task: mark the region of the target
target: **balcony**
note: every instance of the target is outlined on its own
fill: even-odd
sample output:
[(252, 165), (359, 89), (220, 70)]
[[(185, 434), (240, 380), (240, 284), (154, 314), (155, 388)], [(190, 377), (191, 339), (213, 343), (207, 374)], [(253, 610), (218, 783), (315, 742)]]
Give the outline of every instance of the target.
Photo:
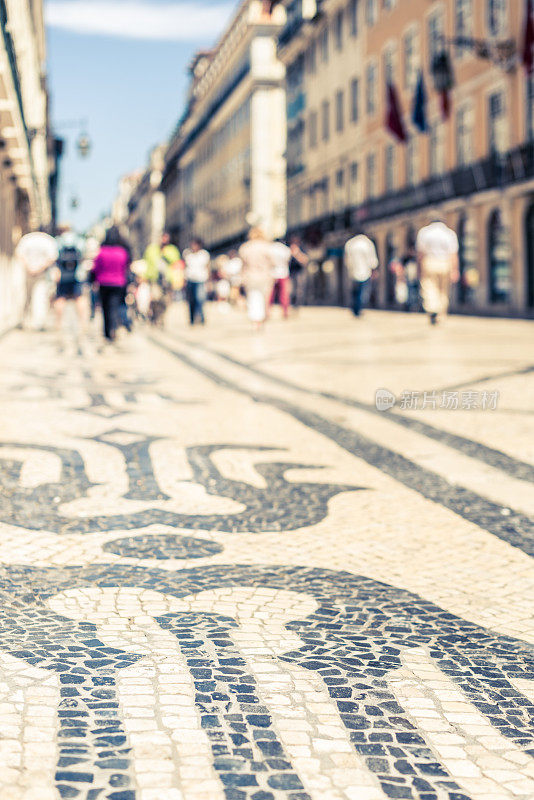
[(432, 178), (413, 187), (405, 188), (399, 191), (368, 200), (354, 210), (355, 218), (361, 222), (369, 222), (412, 211), (456, 198), (464, 197), (477, 193), (494, 189), (504, 188), (511, 184), (534, 178), (534, 141), (521, 145), (508, 152), (501, 158), (493, 156)]
[[(356, 224), (364, 224), (373, 222), (435, 206), (446, 201), (469, 196), (481, 192), (503, 188), (534, 178), (534, 140), (525, 143), (507, 152), (502, 158), (491, 156), (468, 165), (429, 179), (415, 186), (367, 200), (359, 206), (348, 207), (336, 214), (331, 211), (300, 226), (321, 235), (331, 232), (348, 230)], [(294, 177), (288, 171), (288, 178)]]

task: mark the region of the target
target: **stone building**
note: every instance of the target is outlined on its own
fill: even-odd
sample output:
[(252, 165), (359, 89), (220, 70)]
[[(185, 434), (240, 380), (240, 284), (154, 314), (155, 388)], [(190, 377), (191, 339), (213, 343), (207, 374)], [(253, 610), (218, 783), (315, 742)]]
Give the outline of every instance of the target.
[(42, 2), (38, 0), (0, 0), (0, 330), (18, 320), (23, 295), (20, 276), (12, 258), (14, 249), (21, 235), (32, 229), (49, 227), (51, 212), (49, 195), (48, 106), (44, 68), (46, 53)]
[[(431, 218), (440, 215), (459, 233), (461, 273), (474, 266), (478, 270), (479, 286), (469, 293), (462, 282), (454, 289), (453, 308), (495, 314), (534, 314), (534, 79), (528, 79), (521, 62), (527, 2), (516, 0), (283, 0), (288, 20), (279, 37), (279, 57), (287, 67), (288, 167), (288, 231), (303, 234), (312, 255), (310, 270), (311, 297), (316, 301), (347, 303), (348, 279), (342, 264), (342, 245), (352, 233), (362, 227), (376, 242), (381, 263), (379, 282), (373, 301), (384, 308), (395, 306), (394, 283), (388, 263), (411, 248), (417, 229)], [(440, 96), (434, 87), (435, 58), (445, 51), (454, 76), (449, 117), (444, 117)], [(408, 140), (400, 143), (385, 127), (387, 81), (396, 86)], [(420, 69), (423, 75), (427, 98), (428, 132), (420, 133), (412, 123), (412, 108)]]
[(159, 242), (165, 227), (165, 197), (161, 189), (161, 184), (164, 161), (165, 145), (159, 145), (152, 150), (149, 157), (149, 162), (146, 169), (132, 188), (127, 205), (128, 212), (125, 223), (134, 258), (141, 258), (149, 244)]
[(285, 17), (282, 7), (271, 10), (271, 3), (258, 0), (242, 0), (214, 50), (199, 53), (191, 65), (191, 82), (186, 110), (171, 139), (166, 155), (162, 187), (166, 200), (168, 230), (179, 245), (184, 248), (192, 235), (200, 236), (214, 253), (241, 243), (250, 224), (259, 224), (273, 237), (284, 234), (286, 227), (285, 203), (286, 199), (285, 166), (286, 131), (284, 69), (277, 57), (277, 37)]

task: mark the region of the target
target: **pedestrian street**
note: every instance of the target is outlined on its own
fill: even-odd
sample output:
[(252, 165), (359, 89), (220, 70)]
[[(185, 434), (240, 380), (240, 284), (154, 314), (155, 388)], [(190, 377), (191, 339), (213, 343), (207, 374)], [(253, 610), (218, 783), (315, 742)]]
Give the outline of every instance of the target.
[(423, 315), (369, 311), (356, 320), (344, 309), (305, 308), (285, 322), (276, 312), (265, 331), (254, 333), (243, 313), (210, 305), (206, 327), (186, 328), (182, 307), (169, 310), (164, 329), (142, 327), (99, 351), (95, 330), (78, 344), (49, 332), (12, 331), (0, 339), (0, 593), (0, 800), (367, 800), (531, 800), (534, 796), (534, 492), (534, 366), (530, 325), (525, 321), (451, 316), (442, 327), (430, 327)]

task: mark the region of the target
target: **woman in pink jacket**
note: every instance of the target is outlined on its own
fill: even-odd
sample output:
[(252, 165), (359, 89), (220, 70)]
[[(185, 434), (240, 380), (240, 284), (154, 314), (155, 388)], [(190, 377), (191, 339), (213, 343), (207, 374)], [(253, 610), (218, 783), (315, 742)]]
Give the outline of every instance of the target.
[(116, 329), (120, 324), (120, 313), (128, 280), (129, 267), (131, 262), (131, 258), (129, 246), (123, 239), (117, 227), (113, 226), (108, 230), (99, 252), (94, 261), (93, 273), (94, 281), (98, 283), (104, 320), (104, 336), (110, 341), (114, 341)]

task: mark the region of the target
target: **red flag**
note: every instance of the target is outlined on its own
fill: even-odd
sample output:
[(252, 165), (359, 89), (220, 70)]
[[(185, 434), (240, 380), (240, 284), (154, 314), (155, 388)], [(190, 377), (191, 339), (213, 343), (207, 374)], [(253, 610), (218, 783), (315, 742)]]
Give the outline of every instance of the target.
[(387, 104), (385, 124), (387, 128), (399, 141), (406, 142), (407, 136), (404, 124), (397, 91), (393, 83), (388, 83), (387, 90)]
[(532, 75), (534, 72), (534, 9), (532, 0), (526, 0), (526, 14), (525, 19), (524, 42), (522, 56), (522, 62), (528, 75)]
[(451, 97), (450, 93), (448, 89), (444, 89), (440, 94), (440, 101), (443, 119), (446, 120), (449, 118), (451, 111)]

